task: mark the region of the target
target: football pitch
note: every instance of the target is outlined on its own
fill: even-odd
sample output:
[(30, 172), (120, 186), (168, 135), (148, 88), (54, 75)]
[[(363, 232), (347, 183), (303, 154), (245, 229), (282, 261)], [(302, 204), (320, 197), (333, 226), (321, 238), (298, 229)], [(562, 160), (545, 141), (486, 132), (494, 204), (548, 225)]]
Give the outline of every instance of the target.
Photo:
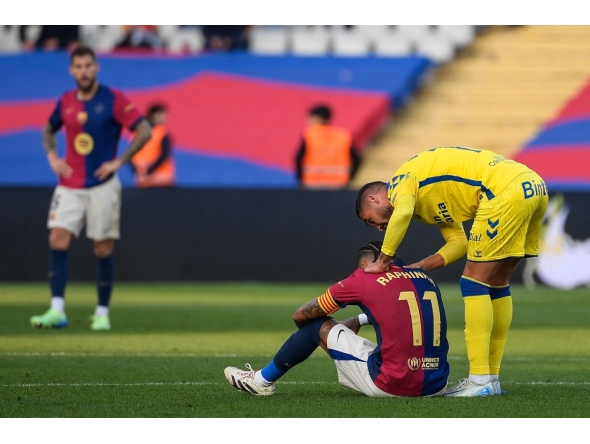
[[(260, 283), (196, 284), (116, 284), (111, 305), (112, 331), (94, 332), (88, 329), (96, 300), (94, 284), (69, 284), (66, 297), (69, 326), (66, 330), (36, 330), (29, 325), (29, 318), (46, 310), (50, 301), (46, 284), (5, 284), (0, 284), (0, 417), (9, 418), (432, 418), (590, 418), (590, 327), (589, 316), (590, 290), (585, 288), (567, 292), (543, 287), (532, 291), (513, 285), (514, 316), (503, 363), (501, 382), (507, 395), (487, 398), (369, 398), (338, 385), (334, 364), (321, 349), (277, 382), (275, 396), (255, 397), (238, 391), (227, 383), (222, 370), (229, 365), (243, 368), (247, 362), (257, 369), (267, 364), (295, 328), (290, 316), (298, 307), (325, 291), (329, 284), (266, 284)], [(467, 375), (468, 367), (463, 336), (463, 304), (457, 285), (441, 285), (449, 326), (451, 384)], [(334, 314), (338, 320), (360, 313), (357, 307), (348, 307)], [(363, 336), (374, 340), (373, 328), (366, 326), (360, 331)]]

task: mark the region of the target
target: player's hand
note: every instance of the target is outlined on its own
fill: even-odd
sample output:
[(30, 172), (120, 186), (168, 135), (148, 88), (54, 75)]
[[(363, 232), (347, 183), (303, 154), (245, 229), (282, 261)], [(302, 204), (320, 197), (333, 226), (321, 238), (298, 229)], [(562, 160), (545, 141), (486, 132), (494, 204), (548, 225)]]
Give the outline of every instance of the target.
[(113, 159), (113, 160), (105, 162), (95, 171), (94, 176), (100, 180), (104, 180), (119, 169), (123, 163), (118, 159)]
[(71, 167), (67, 164), (65, 160), (60, 158), (56, 156), (48, 156), (48, 160), (50, 167), (58, 177), (70, 177), (73, 171)]
[(387, 271), (392, 261), (392, 258), (388, 256), (382, 254), (376, 261), (371, 263), (364, 268), (364, 273), (381, 273)]

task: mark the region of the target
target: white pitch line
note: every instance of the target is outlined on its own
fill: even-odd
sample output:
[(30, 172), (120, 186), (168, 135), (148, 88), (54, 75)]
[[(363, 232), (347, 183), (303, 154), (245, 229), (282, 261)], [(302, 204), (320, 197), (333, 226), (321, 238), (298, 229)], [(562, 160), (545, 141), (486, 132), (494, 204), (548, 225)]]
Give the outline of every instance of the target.
[[(15, 388), (53, 387), (135, 387), (158, 386), (209, 386), (228, 385), (224, 383), (210, 382), (155, 382), (133, 383), (91, 383), (39, 383), (17, 384), (2, 384), (0, 387)], [(522, 382), (517, 382), (503, 381), (502, 383), (507, 385), (530, 386), (589, 386), (590, 382), (546, 382), (542, 381)], [(326, 382), (316, 381), (308, 382), (277, 382), (281, 385), (339, 385), (339, 382)]]
[(122, 353), (118, 354), (114, 353), (95, 353), (73, 352), (8, 352), (4, 353), (0, 353), (0, 356), (17, 357), (89, 357), (201, 357), (205, 356), (210, 357), (227, 357), (234, 358), (242, 356), (270, 357), (273, 356), (269, 354), (263, 355), (254, 355), (246, 354), (242, 355), (236, 354), (214, 354), (176, 353)]
[[(0, 387), (25, 388), (30, 387), (104, 387), (102, 386), (115, 387), (152, 386), (205, 386), (228, 385), (224, 383), (210, 382), (146, 382), (144, 383), (37, 383), (15, 384), (2, 384)], [(281, 382), (278, 384), (287, 385), (338, 385), (338, 382)]]
[[(94, 353), (72, 352), (6, 352), (0, 354), (0, 356), (13, 357), (142, 357), (185, 358), (209, 357), (222, 358), (256, 357), (265, 358), (274, 356), (270, 354), (216, 354), (176, 353)], [(590, 362), (590, 357), (553, 357), (549, 358), (541, 356), (537, 357), (510, 357), (504, 356), (503, 361), (522, 361), (526, 362), (533, 361), (562, 362)], [(466, 360), (466, 357), (454, 356), (449, 356), (447, 360)]]

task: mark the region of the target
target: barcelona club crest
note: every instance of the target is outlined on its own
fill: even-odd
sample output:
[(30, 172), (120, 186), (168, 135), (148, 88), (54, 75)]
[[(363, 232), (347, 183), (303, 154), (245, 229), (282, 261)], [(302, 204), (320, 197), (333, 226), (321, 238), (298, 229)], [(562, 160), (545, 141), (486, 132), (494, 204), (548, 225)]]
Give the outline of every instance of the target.
[(86, 123), (88, 119), (88, 115), (87, 112), (83, 111), (81, 111), (77, 113), (77, 119), (78, 123), (82, 125)]

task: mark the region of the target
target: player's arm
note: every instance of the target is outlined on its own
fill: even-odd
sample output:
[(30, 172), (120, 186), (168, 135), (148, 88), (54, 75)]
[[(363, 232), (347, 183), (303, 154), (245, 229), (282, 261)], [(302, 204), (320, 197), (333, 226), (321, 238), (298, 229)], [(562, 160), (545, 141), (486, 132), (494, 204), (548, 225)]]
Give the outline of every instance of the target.
[(464, 256), (467, 252), (468, 241), (462, 223), (456, 222), (451, 224), (441, 224), (440, 229), (441, 233), (446, 242), (444, 246), (436, 253), (415, 264), (408, 266), (411, 268), (421, 268), (426, 271), (442, 267), (447, 265), (455, 261)]
[(121, 166), (129, 161), (133, 155), (139, 151), (151, 137), (151, 126), (147, 120), (144, 118), (139, 121), (134, 129), (136, 133), (125, 152), (120, 157), (104, 163), (94, 172), (95, 176), (101, 180), (104, 180), (119, 169)]
[(310, 301), (295, 311), (293, 319), (297, 327), (300, 328), (306, 325), (312, 320), (328, 316), (328, 314), (321, 306), (319, 302), (319, 298), (317, 298), (311, 301)]
[[(340, 322), (343, 325), (347, 327), (351, 330), (357, 335), (360, 329), (363, 325), (371, 325), (370, 322), (365, 314), (362, 314), (345, 320)], [(363, 322), (360, 320), (363, 319)]]
[(392, 261), (396, 251), (404, 237), (411, 221), (413, 215), (416, 202), (415, 197), (409, 193), (402, 195), (398, 195), (395, 202), (395, 207), (388, 223), (380, 255), (378, 259), (366, 267), (364, 271), (370, 273), (378, 273), (386, 271)]
[(136, 125), (135, 130), (136, 132), (135, 136), (130, 143), (127, 149), (120, 157), (121, 164), (125, 164), (130, 160), (132, 156), (138, 152), (152, 136), (152, 128), (148, 120), (144, 118)]
[(56, 131), (51, 123), (48, 122), (42, 130), (42, 137), (43, 145), (47, 155), (47, 159), (51, 169), (54, 171), (57, 176), (62, 176), (69, 177), (72, 173), (72, 168), (67, 164), (65, 160), (59, 157), (57, 151), (57, 141), (55, 135)]

